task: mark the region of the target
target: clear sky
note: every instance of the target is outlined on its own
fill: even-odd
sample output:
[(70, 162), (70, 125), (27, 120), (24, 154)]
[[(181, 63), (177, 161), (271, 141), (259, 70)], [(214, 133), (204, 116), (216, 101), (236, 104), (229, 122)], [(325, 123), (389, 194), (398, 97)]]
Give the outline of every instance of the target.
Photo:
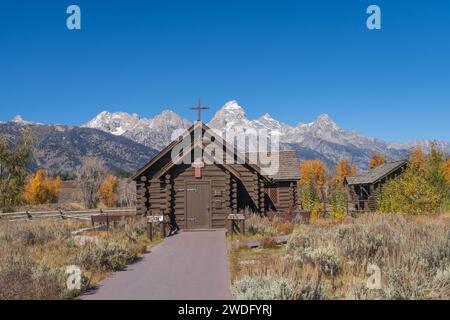
[[(313, 1), (213, 0), (152, 1), (34, 0), (1, 0), (0, 5), (0, 120), (6, 121), (20, 113), (25, 119), (46, 123), (81, 124), (89, 120), (102, 110), (134, 112), (149, 118), (167, 107), (190, 119), (195, 119), (196, 114), (187, 108), (195, 105), (198, 94), (211, 109), (204, 117), (209, 119), (227, 100), (236, 99), (245, 108), (250, 119), (268, 112), (278, 120), (294, 125), (300, 122), (310, 122), (322, 113), (327, 113), (342, 127), (390, 141), (402, 141), (416, 139), (450, 139), (450, 1), (358, 0)], [(66, 8), (71, 4), (80, 5), (82, 13), (82, 31), (69, 31), (66, 27)], [(382, 31), (369, 31), (366, 26), (366, 8), (371, 4), (380, 5), (382, 12)]]

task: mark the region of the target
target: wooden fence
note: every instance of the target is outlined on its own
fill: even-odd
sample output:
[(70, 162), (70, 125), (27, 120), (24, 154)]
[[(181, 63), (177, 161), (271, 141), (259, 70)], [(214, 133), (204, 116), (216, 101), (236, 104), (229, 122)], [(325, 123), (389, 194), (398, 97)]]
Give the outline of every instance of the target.
[(16, 221), (44, 219), (75, 219), (88, 220), (90, 221), (92, 216), (104, 214), (113, 214), (117, 215), (124, 214), (131, 214), (136, 212), (136, 208), (111, 208), (109, 209), (96, 209), (92, 210), (70, 211), (56, 210), (58, 211), (37, 211), (35, 212), (29, 211), (6, 213), (0, 213), (0, 221)]

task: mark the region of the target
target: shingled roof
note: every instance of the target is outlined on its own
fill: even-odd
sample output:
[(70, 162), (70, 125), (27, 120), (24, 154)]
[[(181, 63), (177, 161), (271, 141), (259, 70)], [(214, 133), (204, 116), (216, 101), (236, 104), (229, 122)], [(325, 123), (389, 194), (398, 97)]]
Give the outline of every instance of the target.
[(400, 161), (391, 162), (383, 164), (377, 167), (372, 170), (366, 175), (354, 176), (350, 176), (346, 177), (346, 180), (349, 185), (370, 184), (373, 184), (395, 171), (407, 164), (407, 160), (398, 160)]
[[(277, 173), (273, 174), (270, 173), (265, 175), (274, 180), (299, 180), (299, 164), (294, 150), (283, 150), (275, 153), (268, 152), (268, 155), (273, 159), (271, 165), (276, 167), (278, 164), (278, 169)], [(264, 175), (265, 171), (264, 166), (259, 161), (261, 157), (258, 157), (258, 165), (261, 169), (261, 171)]]

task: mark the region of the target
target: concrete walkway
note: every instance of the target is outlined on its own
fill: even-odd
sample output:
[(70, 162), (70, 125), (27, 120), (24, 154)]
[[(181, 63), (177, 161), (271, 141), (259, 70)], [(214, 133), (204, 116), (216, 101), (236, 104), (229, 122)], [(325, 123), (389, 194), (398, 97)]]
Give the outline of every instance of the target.
[(88, 292), (79, 298), (86, 300), (123, 300), (130, 299), (141, 300), (145, 299), (154, 300), (210, 300), (231, 299), (231, 283), (228, 269), (227, 256), (227, 247), (225, 237), (225, 231), (192, 231), (182, 232), (172, 237), (166, 239), (160, 244), (154, 247), (138, 262), (129, 266), (126, 270), (113, 273), (111, 277), (99, 283), (96, 289)]

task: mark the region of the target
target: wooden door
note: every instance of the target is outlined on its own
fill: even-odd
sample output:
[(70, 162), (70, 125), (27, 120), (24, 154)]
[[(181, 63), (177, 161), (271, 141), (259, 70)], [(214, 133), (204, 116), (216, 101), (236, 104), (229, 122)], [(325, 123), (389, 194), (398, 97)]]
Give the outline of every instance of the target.
[(211, 190), (209, 182), (196, 181), (186, 182), (186, 229), (206, 229), (211, 228)]

